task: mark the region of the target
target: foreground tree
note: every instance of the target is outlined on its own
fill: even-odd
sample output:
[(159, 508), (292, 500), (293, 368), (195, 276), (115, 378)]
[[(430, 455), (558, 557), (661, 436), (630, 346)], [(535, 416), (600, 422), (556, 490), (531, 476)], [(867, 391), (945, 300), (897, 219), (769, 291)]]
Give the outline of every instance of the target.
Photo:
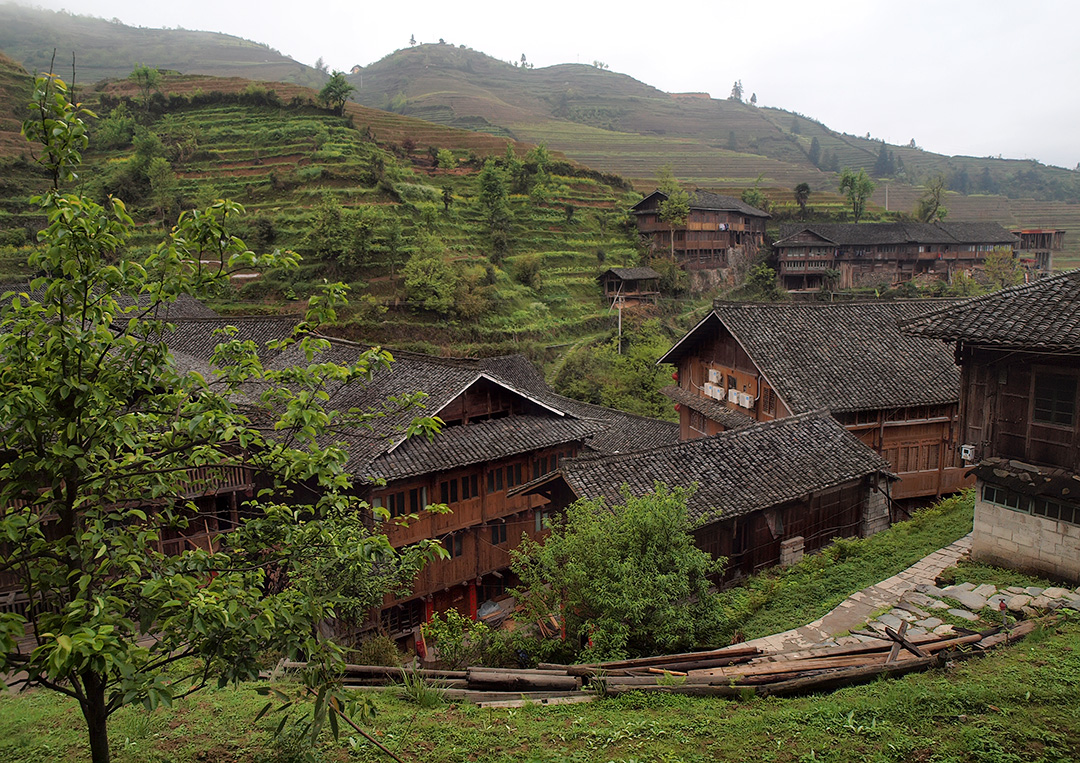
[(915, 211), (915, 216), (918, 221), (926, 223), (944, 219), (948, 213), (943, 205), (943, 201), (946, 190), (946, 178), (942, 173), (929, 180), (926, 184), (924, 193), (918, 200)]
[(343, 115), (345, 104), (356, 88), (347, 81), (344, 72), (335, 70), (318, 94), (319, 101), (333, 110), (339, 115)]
[(859, 222), (865, 211), (867, 201), (875, 189), (875, 185), (865, 171), (861, 169), (857, 172), (850, 169), (843, 169), (839, 184), (839, 191), (845, 195), (852, 210), (855, 224)]
[(722, 572), (722, 563), (694, 546), (686, 511), (687, 491), (657, 485), (654, 493), (638, 498), (625, 493), (620, 503), (612, 506), (601, 500), (579, 500), (553, 521), (551, 533), (542, 546), (524, 536), (519, 551), (512, 552), (514, 569), (528, 593), (529, 604), (540, 612), (561, 610), (569, 638), (589, 642), (586, 659), (613, 659), (683, 650), (708, 641), (721, 625), (721, 613), (715, 594), (710, 589), (709, 576)]
[(984, 261), (984, 271), (991, 288), (995, 290), (1017, 285), (1024, 281), (1024, 271), (1015, 254), (1007, 247), (998, 247), (988, 254)]
[[(23, 127), (55, 181), (51, 190), (36, 200), (48, 222), (30, 264), (41, 274), (26, 291), (5, 293), (0, 308), (0, 538), (0, 573), (18, 582), (26, 610), (0, 614), (0, 672), (25, 671), (27, 685), (52, 689), (79, 702), (95, 763), (109, 761), (107, 718), (127, 703), (153, 709), (215, 682), (219, 685), (257, 677), (262, 656), (274, 652), (310, 659), (320, 667), (306, 677), (317, 696), (311, 728), (313, 739), (325, 719), (335, 720), (335, 690), (325, 682), (342, 659), (339, 647), (319, 636), (319, 623), (363, 611), (412, 577), (425, 560), (440, 553), (430, 542), (398, 555), (383, 536), (368, 530), (349, 491), (344, 448), (336, 444), (336, 429), (364, 427), (369, 414), (326, 411), (324, 385), (361, 382), (391, 360), (385, 352), (370, 350), (348, 365), (312, 362), (326, 344), (310, 332), (333, 314), (340, 288), (312, 300), (308, 318), (295, 335), (275, 345), (295, 352), (304, 367), (264, 369), (256, 346), (225, 330), (211, 360), (218, 371), (208, 378), (175, 361), (167, 350), (169, 308), (178, 298), (222, 287), (235, 267), (295, 267), (297, 256), (283, 251), (259, 257), (231, 234), (241, 207), (221, 200), (204, 211), (185, 212), (167, 238), (141, 263), (124, 250), (134, 225), (119, 199), (104, 206), (59, 188), (73, 181), (87, 140), (83, 119), (90, 113), (69, 102), (65, 83), (51, 77), (37, 79), (33, 117)], [(244, 509), (244, 521), (207, 547), (166, 554), (160, 542), (165, 532), (183, 533), (200, 516), (193, 499), (236, 470), (266, 486)], [(274, 502), (285, 487), (296, 490), (289, 504)], [(421, 418), (411, 428), (430, 432), (436, 422)], [(29, 652), (17, 649), (28, 628), (32, 644)], [(417, 399), (408, 395), (395, 404), (410, 407)]]

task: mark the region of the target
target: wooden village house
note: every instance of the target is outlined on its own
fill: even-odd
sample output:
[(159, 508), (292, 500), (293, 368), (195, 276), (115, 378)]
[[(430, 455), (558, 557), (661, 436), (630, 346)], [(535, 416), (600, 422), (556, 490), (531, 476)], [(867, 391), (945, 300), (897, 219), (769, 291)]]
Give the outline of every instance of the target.
[(883, 456), (900, 481), (891, 487), (892, 501), (940, 496), (970, 485), (958, 453), (957, 417), (960, 379), (950, 351), (938, 342), (899, 333), (898, 321), (927, 311), (927, 302), (906, 301), (850, 303), (757, 304), (716, 302), (711, 312), (658, 361), (675, 365), (677, 384), (664, 390), (680, 411), (680, 439), (689, 440), (729, 430), (743, 430), (756, 421), (770, 421), (825, 408), (864, 444)]
[(912, 336), (955, 342), (955, 357), (962, 370), (959, 438), (965, 461), (972, 465), (977, 481), (972, 558), (1080, 583), (1080, 271), (1072, 271), (908, 319), (902, 329)]
[(766, 220), (770, 215), (745, 203), (738, 198), (700, 191), (690, 193), (689, 214), (684, 224), (673, 229), (668, 223), (660, 219), (660, 205), (668, 196), (658, 189), (631, 207), (640, 235), (651, 240), (652, 248), (659, 254), (671, 251), (674, 235), (674, 257), (683, 267), (691, 269), (709, 269), (730, 268), (739, 263), (750, 262), (764, 242)]
[(611, 268), (597, 277), (603, 291), (605, 299), (610, 307), (620, 303), (628, 308), (642, 303), (655, 304), (659, 297), (659, 282), (661, 275), (651, 267), (633, 267), (631, 268)]
[(850, 288), (860, 286), (892, 285), (917, 279), (951, 280), (954, 273), (981, 268), (987, 255), (996, 251), (1012, 252), (1019, 239), (994, 222), (939, 222), (930, 223), (907, 222), (848, 224), (802, 224), (782, 226), (779, 238), (773, 245), (779, 268), (778, 276), (782, 286), (789, 291), (815, 291), (824, 288)]
[(613, 505), (623, 501), (623, 489), (638, 497), (653, 491), (656, 484), (693, 489), (687, 505), (696, 545), (716, 557), (727, 557), (723, 581), (735, 580), (772, 565), (796, 563), (805, 552), (815, 551), (838, 537), (865, 537), (890, 526), (887, 486), (891, 479), (886, 461), (840, 426), (826, 411), (801, 414), (672, 445), (622, 454), (582, 456), (563, 461), (557, 469), (520, 489), (522, 495), (543, 495), (557, 511), (580, 498), (601, 499)]
[(1064, 238), (1066, 231), (1062, 229), (1016, 228), (1009, 231), (1019, 240), (1015, 250), (1017, 256), (1025, 269), (1036, 277), (1044, 277), (1052, 274), (1054, 256), (1061, 253), (1064, 248)]

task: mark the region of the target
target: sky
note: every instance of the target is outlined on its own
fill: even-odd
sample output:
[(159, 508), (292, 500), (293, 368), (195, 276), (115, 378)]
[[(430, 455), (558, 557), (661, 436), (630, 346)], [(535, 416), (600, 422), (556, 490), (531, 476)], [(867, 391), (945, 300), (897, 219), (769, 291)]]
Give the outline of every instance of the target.
[(920, 147), (937, 153), (1029, 159), (1074, 169), (1080, 162), (1080, 89), (1075, 85), (1080, 72), (1080, 3), (1075, 0), (907, 0), (887, 3), (876, 0), (687, 0), (672, 4), (627, 0), (623, 2), (492, 2), (413, 0), (407, 3), (324, 0), (314, 4), (277, 0), (181, 0), (167, 3), (143, 0), (37, 0), (33, 6), (119, 20), (131, 26), (182, 28), (221, 32), (264, 43), (309, 66), (322, 57), (332, 70), (366, 65), (408, 45), (411, 35), (424, 44), (443, 40), (510, 61), (525, 56), (535, 67), (601, 61), (616, 71), (668, 92), (708, 92), (715, 98), (727, 98), (736, 79), (743, 81), (745, 99), (756, 93), (759, 105), (783, 108), (817, 120), (834, 130), (906, 145), (913, 138)]

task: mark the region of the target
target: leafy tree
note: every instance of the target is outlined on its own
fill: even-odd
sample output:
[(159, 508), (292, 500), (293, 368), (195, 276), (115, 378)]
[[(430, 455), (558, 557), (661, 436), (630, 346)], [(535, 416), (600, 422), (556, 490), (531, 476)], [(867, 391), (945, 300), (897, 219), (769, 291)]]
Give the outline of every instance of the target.
[(801, 182), (794, 187), (793, 191), (795, 200), (800, 209), (800, 216), (805, 218), (806, 212), (806, 206), (809, 200), (811, 193), (811, 188), (807, 182)]
[(663, 165), (658, 172), (659, 189), (667, 198), (659, 204), (659, 219), (669, 225), (670, 233), (670, 251), (672, 262), (674, 259), (674, 252), (675, 228), (684, 225), (689, 215), (690, 196), (678, 183), (673, 173), (670, 165)]
[(456, 610), (450, 609), (441, 615), (436, 614), (431, 621), (420, 626), (425, 639), (433, 642), (438, 651), (440, 660), (448, 669), (462, 669), (469, 665), (475, 664), (483, 650), (484, 640), (490, 629), (486, 624), (462, 615)]
[(927, 223), (946, 218), (947, 211), (943, 205), (943, 198), (946, 192), (946, 182), (943, 174), (939, 174), (927, 181), (924, 192), (917, 202), (915, 216), (918, 221)]
[(496, 164), (494, 160), (487, 159), (478, 177), (479, 191), (479, 204), (491, 237), (496, 261), (500, 260), (509, 247), (509, 239), (511, 216), (509, 201), (508, 184), (505, 171)]
[(1000, 247), (986, 255), (984, 262), (984, 269), (988, 280), (993, 288), (999, 289), (1020, 284), (1024, 279), (1024, 271), (1017, 258), (1009, 247)]
[(455, 305), (454, 301), (459, 279), (458, 275), (446, 255), (440, 241), (427, 234), (417, 249), (408, 259), (403, 269), (404, 282), (407, 296), (412, 303), (423, 309), (445, 315), (452, 313)]
[(332, 109), (339, 115), (343, 115), (345, 105), (350, 95), (357, 89), (348, 82), (343, 72), (335, 70), (318, 94), (318, 100), (328, 108)]
[(136, 126), (135, 119), (131, 115), (125, 103), (121, 102), (109, 112), (109, 116), (99, 123), (95, 132), (95, 140), (100, 147), (107, 149), (124, 148), (131, 144)]
[(733, 151), (738, 151), (738, 143), (736, 134), (734, 130), (730, 130), (726, 146), (728, 150)]
[(841, 174), (839, 189), (847, 198), (848, 202), (851, 206), (855, 223), (857, 223), (864, 214), (867, 201), (875, 189), (875, 185), (862, 168), (858, 172), (845, 168)]
[(317, 58), (317, 59), (313, 67), (318, 71), (324, 74), (328, 73), (329, 69), (322, 56)]
[(159, 89), (161, 82), (161, 74), (157, 69), (137, 62), (131, 73), (129, 74), (128, 79), (135, 82), (139, 89), (143, 110), (144, 112), (148, 113), (150, 104), (151, 94)]
[(151, 196), (163, 223), (167, 222), (178, 205), (177, 196), (178, 182), (169, 162), (163, 156), (152, 159), (147, 169), (147, 175), (151, 189)]
[[(41, 77), (35, 85), (35, 117), (24, 124), (24, 134), (39, 145), (54, 181), (50, 191), (35, 199), (48, 221), (31, 264), (40, 274), (25, 292), (5, 294), (0, 305), (0, 449), (6, 455), (0, 464), (0, 572), (15, 576), (31, 604), (26, 613), (0, 613), (0, 672), (25, 671), (28, 685), (49, 688), (75, 700), (83, 713), (94, 763), (108, 763), (108, 717), (125, 705), (140, 704), (151, 710), (212, 684), (255, 679), (267, 651), (307, 658), (319, 668), (304, 676), (307, 687), (319, 687), (310, 731), (313, 739), (339, 706), (339, 694), (326, 680), (342, 663), (340, 648), (320, 637), (318, 625), (330, 618), (361, 613), (410, 580), (424, 560), (441, 552), (431, 541), (397, 554), (384, 536), (369, 531), (350, 492), (346, 449), (333, 444), (335, 427), (363, 427), (370, 415), (323, 410), (323, 386), (361, 382), (391, 360), (386, 352), (362, 351), (351, 364), (320, 363), (276, 370), (262, 367), (256, 346), (225, 329), (213, 357), (216, 375), (209, 379), (176, 363), (167, 351), (167, 312), (176, 299), (222, 287), (236, 268), (294, 267), (299, 259), (289, 251), (257, 256), (232, 234), (242, 208), (223, 200), (202, 211), (184, 212), (169, 236), (142, 261), (125, 249), (134, 225), (120, 200), (103, 205), (60, 189), (74, 180), (87, 140), (83, 121), (90, 113), (69, 101), (67, 86), (57, 78)], [(223, 470), (251, 470), (267, 488), (245, 506), (245, 519), (230, 533), (213, 539), (213, 548), (168, 552), (159, 545), (166, 532), (183, 532), (199, 515), (190, 496), (211, 488)], [(279, 349), (292, 345), (309, 362), (328, 345), (309, 332), (332, 318), (343, 291), (333, 287), (312, 301), (307, 320)], [(310, 487), (311, 505), (277, 503), (283, 487)], [(29, 624), (35, 646), (29, 654), (15, 650)], [(435, 420), (415, 420), (411, 430), (431, 432)], [(406, 408), (418, 402), (414, 395), (397, 402)]]
[(813, 137), (810, 146), (808, 153), (808, 159), (814, 166), (819, 167), (822, 165), (820, 163), (822, 158), (820, 142), (817, 137)]
[(763, 263), (751, 268), (746, 281), (746, 291), (747, 297), (754, 300), (769, 301), (778, 301), (786, 296), (778, 283), (776, 270)]
[(872, 173), (876, 177), (890, 177), (895, 175), (897, 171), (897, 166), (896, 161), (892, 153), (888, 148), (883, 140)]
[(729, 100), (741, 102), (743, 95), (743, 86), (740, 80), (736, 80), (734, 83), (729, 96)]
[(409, 42), (410, 46), (414, 46), (416, 43), (416, 39), (414, 34), (412, 34), (411, 33)]
[(552, 521), (552, 531), (542, 545), (524, 536), (520, 548), (512, 553), (512, 565), (528, 595), (529, 605), (539, 612), (561, 610), (570, 639), (590, 642), (585, 659), (617, 659), (633, 655), (651, 655), (691, 648), (712, 638), (723, 621), (715, 593), (710, 590), (709, 576), (720, 573), (724, 564), (695, 547), (686, 510), (688, 491), (656, 485), (655, 492), (638, 498), (627, 493), (613, 506), (602, 500), (579, 500)]
[(453, 169), (457, 164), (453, 152), (447, 149), (441, 149), (437, 151), (436, 158), (436, 162), (439, 169)]
[(756, 92), (751, 95), (750, 102), (751, 105), (756, 106), (757, 104), (757, 99)]

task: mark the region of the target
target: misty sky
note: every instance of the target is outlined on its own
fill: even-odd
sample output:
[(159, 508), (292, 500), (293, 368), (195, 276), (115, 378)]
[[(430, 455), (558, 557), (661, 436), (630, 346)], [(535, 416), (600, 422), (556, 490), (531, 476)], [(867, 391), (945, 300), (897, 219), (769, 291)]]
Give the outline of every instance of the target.
[(518, 60), (523, 53), (535, 66), (602, 61), (622, 73), (669, 92), (702, 91), (726, 98), (735, 79), (743, 81), (746, 98), (756, 92), (759, 104), (784, 108), (815, 118), (835, 130), (906, 144), (913, 137), (919, 146), (938, 153), (1029, 158), (1073, 169), (1080, 160), (1076, 128), (1080, 118), (1080, 96), (1075, 81), (1080, 72), (1080, 3), (1070, 0), (908, 0), (886, 3), (875, 0), (804, 0), (630, 2), (396, 2), (324, 0), (317, 2), (186, 0), (38, 0), (34, 6), (117, 19), (129, 25), (218, 31), (262, 42), (308, 65), (321, 56), (332, 69), (366, 65), (408, 44), (411, 34), (419, 41), (461, 44), (504, 60)]

